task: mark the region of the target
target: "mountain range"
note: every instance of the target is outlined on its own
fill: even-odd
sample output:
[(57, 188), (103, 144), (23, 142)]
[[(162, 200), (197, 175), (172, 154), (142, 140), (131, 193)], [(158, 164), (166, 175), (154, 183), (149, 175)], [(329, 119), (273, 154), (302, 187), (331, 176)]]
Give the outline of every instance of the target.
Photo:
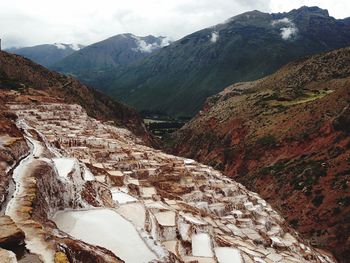
[(17, 54), (32, 60), (37, 63), (43, 66), (48, 67), (52, 66), (52, 65), (61, 60), (67, 56), (84, 47), (83, 45), (77, 44), (70, 44), (57, 43), (53, 44), (48, 44), (38, 45), (29, 47), (15, 48), (10, 48), (5, 51), (12, 53)]
[(248, 12), (234, 17), (223, 23), (194, 33), (185, 37), (154, 53), (142, 60), (132, 64), (123, 69), (119, 69), (96, 76), (97, 80), (90, 83), (110, 95), (136, 107), (139, 111), (148, 110), (160, 111), (175, 116), (192, 116), (199, 111), (205, 100), (209, 96), (215, 94), (232, 83), (257, 79), (270, 74), (286, 63), (300, 57), (350, 45), (350, 27), (348, 23), (329, 16), (328, 11), (315, 7), (304, 7), (285, 13), (269, 14), (256, 11)]
[(112, 69), (117, 70), (126, 66), (147, 56), (151, 53), (169, 44), (169, 40), (165, 37), (157, 37), (150, 35), (145, 37), (141, 37), (130, 34), (120, 34), (94, 44), (88, 46), (66, 57), (49, 68), (75, 76), (86, 83), (90, 83), (94, 81), (97, 76)]

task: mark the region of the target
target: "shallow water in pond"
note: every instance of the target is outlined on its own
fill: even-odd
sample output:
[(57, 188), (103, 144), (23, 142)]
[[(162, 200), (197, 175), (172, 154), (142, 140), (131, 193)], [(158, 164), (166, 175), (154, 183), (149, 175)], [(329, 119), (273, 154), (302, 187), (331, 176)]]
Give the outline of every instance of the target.
[(110, 250), (119, 257), (128, 263), (137, 263), (150, 262), (158, 257), (149, 248), (142, 239), (132, 223), (131, 223), (113, 210), (109, 209), (94, 209), (92, 210), (60, 211), (54, 216), (53, 221), (57, 224), (58, 228), (76, 238), (88, 243), (106, 248)]

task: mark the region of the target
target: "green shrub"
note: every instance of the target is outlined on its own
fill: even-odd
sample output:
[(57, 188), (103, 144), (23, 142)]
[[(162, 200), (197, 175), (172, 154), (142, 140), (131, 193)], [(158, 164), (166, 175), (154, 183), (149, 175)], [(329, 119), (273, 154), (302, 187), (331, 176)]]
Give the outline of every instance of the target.
[(318, 195), (311, 201), (315, 207), (319, 207), (323, 202), (324, 196), (322, 195)]
[(268, 146), (272, 146), (276, 144), (276, 140), (274, 136), (272, 135), (267, 135), (265, 136), (264, 136), (260, 138), (258, 138), (256, 142), (260, 145), (265, 147)]
[(290, 224), (290, 225), (294, 227), (298, 227), (299, 225), (298, 219), (293, 219), (289, 222)]

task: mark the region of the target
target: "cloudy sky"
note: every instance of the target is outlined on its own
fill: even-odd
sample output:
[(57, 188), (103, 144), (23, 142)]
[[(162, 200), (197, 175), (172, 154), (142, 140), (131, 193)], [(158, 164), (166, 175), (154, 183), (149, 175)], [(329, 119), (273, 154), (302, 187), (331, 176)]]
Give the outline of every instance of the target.
[(0, 0), (0, 36), (3, 40), (3, 46), (7, 47), (16, 46), (27, 46), (45, 43), (61, 42), (66, 43), (78, 43), (87, 45), (117, 34), (129, 32), (142, 36), (147, 34), (169, 36), (174, 40), (200, 29), (220, 23), (233, 16), (246, 11), (257, 10), (268, 12), (283, 12), (305, 5), (312, 6), (316, 5), (329, 10), (331, 16), (342, 18), (350, 16), (350, 1), (346, 0), (331, 1), (327, 0), (61, 0), (57, 1), (51, 0)]

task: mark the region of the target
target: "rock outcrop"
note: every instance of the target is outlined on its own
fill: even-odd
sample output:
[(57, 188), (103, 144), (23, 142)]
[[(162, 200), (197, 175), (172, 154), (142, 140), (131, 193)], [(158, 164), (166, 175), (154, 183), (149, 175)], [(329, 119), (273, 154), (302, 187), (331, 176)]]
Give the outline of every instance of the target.
[[(18, 129), (14, 123), (16, 116), (5, 110), (4, 105), (5, 102), (1, 99), (0, 100), (0, 162), (0, 210), (3, 211), (7, 196), (10, 190), (11, 176), (11, 170), (22, 157), (25, 156), (29, 149), (24, 139), (22, 133)], [(1, 212), (0, 215), (4, 213)]]
[(0, 247), (3, 248), (9, 249), (13, 249), (23, 244), (24, 240), (24, 235), (23, 231), (19, 229), (16, 225), (11, 219), (10, 217), (6, 216), (1, 216), (0, 219)]

